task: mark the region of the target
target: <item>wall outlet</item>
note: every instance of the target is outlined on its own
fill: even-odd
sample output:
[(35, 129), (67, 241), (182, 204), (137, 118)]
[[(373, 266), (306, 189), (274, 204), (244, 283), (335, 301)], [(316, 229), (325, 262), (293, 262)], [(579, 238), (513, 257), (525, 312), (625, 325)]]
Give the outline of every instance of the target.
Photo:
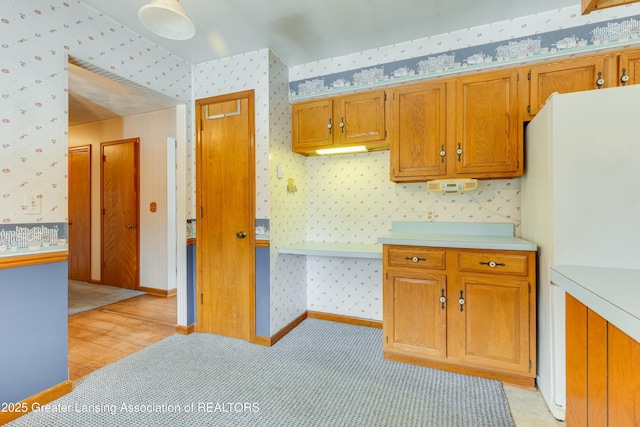
[(42, 211), (42, 195), (24, 195), (24, 205), (27, 215), (40, 215)]

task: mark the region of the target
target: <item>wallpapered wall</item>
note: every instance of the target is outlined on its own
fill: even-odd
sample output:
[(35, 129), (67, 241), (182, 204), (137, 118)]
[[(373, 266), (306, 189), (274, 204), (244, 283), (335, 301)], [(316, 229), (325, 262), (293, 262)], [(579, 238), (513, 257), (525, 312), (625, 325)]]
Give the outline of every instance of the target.
[[(313, 241), (364, 243), (375, 243), (378, 237), (390, 232), (392, 221), (425, 221), (430, 219), (440, 222), (513, 222), (519, 236), (520, 204), (520, 179), (480, 181), (478, 191), (459, 195), (428, 193), (424, 184), (394, 184), (389, 179), (389, 152), (374, 153), (328, 157), (313, 157), (306, 160), (307, 225), (306, 240)], [(291, 67), (289, 77), (290, 82), (326, 78), (325, 85), (331, 83), (334, 77), (399, 61), (447, 51), (536, 35), (542, 33), (632, 16), (640, 13), (640, 3), (629, 6), (607, 9), (585, 16), (580, 15), (579, 6), (571, 7), (412, 41)], [(312, 310), (377, 320), (382, 320), (382, 269), (381, 260), (322, 257), (310, 257), (306, 259), (307, 281), (307, 308)], [(292, 92), (297, 88), (291, 83), (292, 99), (300, 96)]]
[[(270, 115), (269, 154), (271, 158), (269, 166), (270, 212), (271, 298), (271, 335), (284, 327), (307, 309), (307, 293), (305, 260), (301, 257), (278, 255), (278, 248), (304, 240), (306, 228), (306, 181), (305, 158), (291, 152), (291, 112), (288, 96), (288, 67), (271, 51), (269, 57), (269, 107)], [(298, 190), (294, 193), (287, 192), (287, 178), (293, 178)], [(277, 165), (281, 165), (285, 178), (277, 178)]]
[[(502, 221), (504, 216), (517, 223), (519, 204), (519, 180), (484, 182), (474, 196), (440, 196), (427, 194), (420, 185), (398, 185), (388, 182), (388, 153), (374, 153), (356, 156), (306, 159), (290, 153), (289, 88), (285, 81), (303, 80), (471, 46), (475, 46), (639, 14), (640, 4), (604, 10), (582, 17), (577, 6), (444, 34), (292, 67), (286, 77), (286, 65), (266, 49), (231, 58), (192, 66), (186, 63), (79, 1), (27, 0), (8, 4), (0, 12), (0, 162), (1, 222), (6, 223), (66, 222), (67, 76), (67, 54), (190, 105), (196, 99), (252, 88), (256, 90), (256, 169), (257, 175), (256, 214), (257, 218), (271, 218), (272, 256), (272, 334), (283, 326), (301, 309), (301, 300), (307, 297), (307, 308), (379, 319), (379, 264), (360, 260), (318, 259), (275, 255), (277, 247), (304, 239), (370, 242), (389, 229), (393, 220), (423, 220), (430, 208), (436, 221)], [(195, 203), (195, 164), (193, 113), (189, 108), (188, 126), (190, 178), (188, 182), (188, 216), (193, 218)], [(25, 193), (42, 195), (42, 216), (26, 216), (22, 209)], [(283, 164), (287, 176), (295, 179), (299, 192), (285, 193), (286, 184), (275, 176), (276, 164)], [(358, 290), (338, 289), (336, 278), (357, 284)], [(336, 268), (332, 278), (319, 272), (328, 268)], [(303, 283), (306, 279), (309, 287), (308, 296)]]
[[(625, 44), (640, 42), (637, 16), (640, 12), (640, 4), (630, 4), (623, 6), (600, 10), (583, 16), (578, 5), (456, 31), (359, 52), (291, 67), (290, 74), (292, 98), (308, 97), (312, 94), (298, 94), (298, 84), (308, 79), (324, 79), (329, 91), (346, 89), (329, 87), (337, 79), (353, 80), (354, 72), (375, 68), (383, 68), (386, 81), (377, 83), (393, 84), (394, 71), (402, 67), (416, 65), (411, 59), (422, 59), (430, 56), (455, 55), (455, 61), (461, 68), (466, 61), (470, 68), (486, 68), (532, 60), (538, 60), (553, 56), (571, 55), (581, 51), (620, 47)], [(499, 58), (496, 46), (523, 41), (529, 38), (533, 41), (541, 40), (541, 50), (530, 45), (526, 57)], [(400, 72), (398, 80), (425, 79), (431, 74), (441, 74), (450, 70), (443, 70), (438, 73), (408, 76)], [(625, 23), (626, 30), (616, 28), (607, 30), (607, 20), (614, 25), (622, 21), (636, 21)], [(468, 57), (474, 54), (483, 54), (481, 64), (472, 65)], [(599, 34), (592, 31), (597, 27), (605, 27)], [(454, 72), (465, 71), (460, 68)]]
[[(66, 154), (67, 150), (67, 56), (71, 55), (182, 102), (189, 103), (191, 98), (191, 69), (190, 65), (79, 1), (52, 1), (27, 0), (18, 2), (7, 2), (0, 11), (0, 132), (0, 174), (1, 222), (7, 223), (66, 222), (67, 210)], [(42, 195), (42, 215), (28, 217), (23, 210), (24, 196), (31, 194)]]
[[(305, 197), (303, 189), (292, 195), (286, 194), (286, 185), (276, 177), (276, 165), (281, 164), (288, 175), (300, 183), (304, 181), (304, 160), (291, 152), (291, 140), (290, 108), (288, 98), (288, 68), (272, 51), (265, 49), (228, 58), (196, 65), (193, 74), (194, 100), (230, 93), (253, 89), (255, 94), (256, 218), (270, 218), (271, 274), (270, 282), (271, 292), (270, 299), (271, 309), (270, 326), (272, 335), (306, 310), (306, 290), (303, 260), (293, 258), (285, 259), (277, 257), (277, 247), (304, 239), (305, 221)], [(195, 154), (192, 154), (191, 170), (195, 171)], [(195, 153), (193, 146), (189, 151)], [(194, 204), (196, 195), (192, 194)]]

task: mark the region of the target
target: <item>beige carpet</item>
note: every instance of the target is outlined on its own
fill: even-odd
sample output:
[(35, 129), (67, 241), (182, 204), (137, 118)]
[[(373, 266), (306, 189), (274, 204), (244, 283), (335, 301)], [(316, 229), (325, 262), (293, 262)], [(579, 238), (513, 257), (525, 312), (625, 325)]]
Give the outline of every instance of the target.
[(145, 292), (105, 285), (99, 285), (73, 280), (69, 280), (68, 293), (68, 315), (71, 315), (86, 311), (145, 294)]

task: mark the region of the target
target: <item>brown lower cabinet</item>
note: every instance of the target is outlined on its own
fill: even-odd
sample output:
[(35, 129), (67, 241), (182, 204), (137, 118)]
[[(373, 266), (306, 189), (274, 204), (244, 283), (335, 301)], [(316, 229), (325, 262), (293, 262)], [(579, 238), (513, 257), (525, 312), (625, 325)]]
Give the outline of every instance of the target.
[(399, 245), (383, 245), (383, 346), (385, 358), (471, 375), (476, 375), (531, 387), (535, 386), (536, 364), (535, 251), (521, 251), (437, 248)]
[(567, 293), (566, 301), (566, 423), (568, 427), (601, 426), (624, 427), (640, 426), (640, 344), (576, 299)]

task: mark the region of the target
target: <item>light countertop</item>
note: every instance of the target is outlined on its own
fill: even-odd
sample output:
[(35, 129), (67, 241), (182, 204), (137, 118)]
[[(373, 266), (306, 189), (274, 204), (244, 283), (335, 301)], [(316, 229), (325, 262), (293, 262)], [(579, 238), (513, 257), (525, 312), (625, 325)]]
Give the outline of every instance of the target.
[(305, 242), (278, 249), (280, 254), (284, 254), (322, 256), (356, 258), (365, 258), (382, 259), (382, 246), (375, 244), (358, 244), (344, 243), (322, 242)]
[(514, 235), (514, 224), (506, 223), (449, 223), (393, 222), (392, 227), (392, 233), (378, 238), (378, 243), (389, 244), (438, 247), (499, 250), (515, 250), (534, 251), (538, 249), (536, 244), (519, 238)]
[(560, 287), (622, 331), (640, 343), (640, 270), (583, 266), (575, 265), (557, 265), (552, 268), (551, 275), (551, 282)]
[(378, 238), (376, 243), (303, 242), (279, 248), (279, 253), (285, 254), (382, 259), (382, 244), (442, 247), (457, 248), (534, 251), (538, 249), (536, 244), (514, 236), (514, 225), (510, 223), (441, 223), (398, 221), (392, 223), (392, 233)]

